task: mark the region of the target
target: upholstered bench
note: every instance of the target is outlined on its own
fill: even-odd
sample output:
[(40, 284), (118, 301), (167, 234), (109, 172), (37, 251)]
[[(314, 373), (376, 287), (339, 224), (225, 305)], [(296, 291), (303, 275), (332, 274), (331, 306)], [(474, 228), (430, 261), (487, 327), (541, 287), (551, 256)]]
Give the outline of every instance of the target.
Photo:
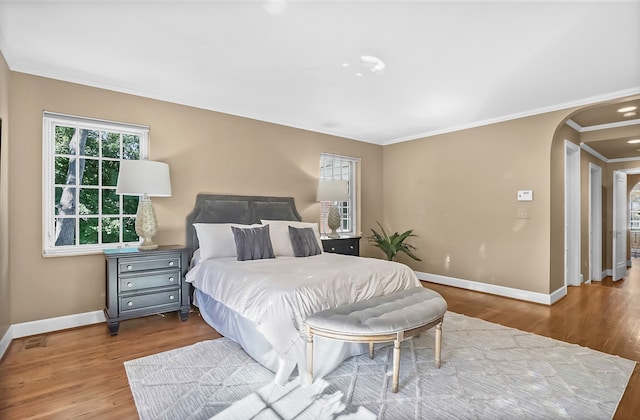
[(441, 326), (447, 307), (446, 301), (435, 291), (421, 287), (413, 288), (318, 312), (311, 315), (305, 320), (307, 347), (307, 370), (311, 383), (313, 379), (313, 335), (344, 341), (369, 344), (369, 356), (373, 358), (373, 344), (394, 341), (393, 360), (393, 375), (392, 390), (395, 394), (398, 390), (400, 355), (400, 342), (435, 326), (435, 365), (440, 368), (442, 333)]

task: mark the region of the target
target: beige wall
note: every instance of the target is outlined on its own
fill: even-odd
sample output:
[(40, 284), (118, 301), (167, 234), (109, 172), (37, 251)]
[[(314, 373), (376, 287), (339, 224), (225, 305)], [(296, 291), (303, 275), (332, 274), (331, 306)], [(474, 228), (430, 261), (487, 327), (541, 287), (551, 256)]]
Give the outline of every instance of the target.
[[(557, 128), (568, 112), (560, 111), (387, 146), (383, 150), (384, 174), (384, 225), (394, 230), (414, 229), (419, 237), (411, 240), (423, 262), (399, 259), (418, 271), (541, 293), (550, 293), (550, 198), (550, 160), (552, 139)], [(533, 189), (533, 202), (520, 202), (516, 200), (517, 190)], [(518, 211), (528, 211), (529, 219), (518, 218)]]
[[(185, 217), (192, 208), (198, 192), (293, 196), (304, 220), (316, 222), (319, 218), (319, 206), (315, 199), (320, 153), (327, 152), (361, 158), (361, 226), (371, 226), (382, 217), (382, 146), (375, 145), (129, 95), (18, 73), (11, 73), (11, 133), (15, 133), (9, 153), (11, 161), (21, 164), (10, 168), (11, 213), (10, 240), (13, 248), (10, 258), (11, 298), (11, 322), (15, 323), (98, 310), (104, 308), (104, 261), (102, 255), (42, 258), (42, 114), (44, 110), (150, 126), (150, 158), (169, 163), (172, 177), (173, 197), (154, 199), (160, 232), (153, 238), (160, 244), (184, 243)], [(374, 251), (364, 245), (363, 255)]]
[(8, 156), (9, 148), (9, 118), (10, 72), (4, 58), (0, 52), (0, 118), (2, 121), (2, 130), (0, 134), (1, 143), (0, 144), (0, 338), (4, 336), (11, 324), (10, 313), (11, 308), (10, 291), (9, 262), (9, 228), (8, 182), (9, 164)]

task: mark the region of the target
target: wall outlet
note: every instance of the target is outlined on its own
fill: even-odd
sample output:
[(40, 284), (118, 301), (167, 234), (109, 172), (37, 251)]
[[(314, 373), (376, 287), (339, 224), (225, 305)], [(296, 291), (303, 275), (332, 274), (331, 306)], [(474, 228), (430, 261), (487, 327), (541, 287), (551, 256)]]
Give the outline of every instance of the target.
[(518, 209), (517, 212), (517, 218), (522, 219), (527, 219), (530, 217), (530, 213), (528, 209)]

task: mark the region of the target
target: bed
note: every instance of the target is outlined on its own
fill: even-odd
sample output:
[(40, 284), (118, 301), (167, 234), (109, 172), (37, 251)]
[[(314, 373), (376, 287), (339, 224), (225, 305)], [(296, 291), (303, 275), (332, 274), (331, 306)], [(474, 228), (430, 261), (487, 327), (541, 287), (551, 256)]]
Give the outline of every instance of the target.
[[(292, 197), (272, 197), (198, 194), (194, 208), (187, 218), (186, 225), (187, 245), (192, 252), (186, 280), (194, 286), (194, 303), (199, 309), (204, 320), (222, 335), (240, 344), (250, 356), (276, 374), (276, 383), (285, 384), (297, 367), (299, 372), (305, 372), (304, 318), (315, 312), (415, 287), (422, 287), (414, 272), (403, 264), (383, 260), (326, 253), (322, 252), (317, 223), (302, 222)], [(369, 351), (367, 345), (342, 342), (319, 338), (315, 345), (316, 359), (313, 377), (322, 377), (334, 369), (346, 358)], [(250, 243), (244, 248), (235, 245)], [(271, 245), (272, 255), (267, 251)]]

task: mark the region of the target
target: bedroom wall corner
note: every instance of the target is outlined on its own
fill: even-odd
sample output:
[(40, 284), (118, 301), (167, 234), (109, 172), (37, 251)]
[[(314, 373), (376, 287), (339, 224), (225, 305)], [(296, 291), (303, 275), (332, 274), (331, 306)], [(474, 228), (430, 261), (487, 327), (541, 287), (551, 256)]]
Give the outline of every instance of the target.
[(9, 246), (9, 192), (8, 188), (9, 162), (9, 128), (10, 124), (9, 117), (9, 97), (11, 89), (11, 72), (1, 52), (0, 53), (0, 119), (1, 123), (0, 132), (0, 339), (0, 358), (2, 354), (2, 343), (8, 336), (10, 342), (11, 310), (10, 287)]

